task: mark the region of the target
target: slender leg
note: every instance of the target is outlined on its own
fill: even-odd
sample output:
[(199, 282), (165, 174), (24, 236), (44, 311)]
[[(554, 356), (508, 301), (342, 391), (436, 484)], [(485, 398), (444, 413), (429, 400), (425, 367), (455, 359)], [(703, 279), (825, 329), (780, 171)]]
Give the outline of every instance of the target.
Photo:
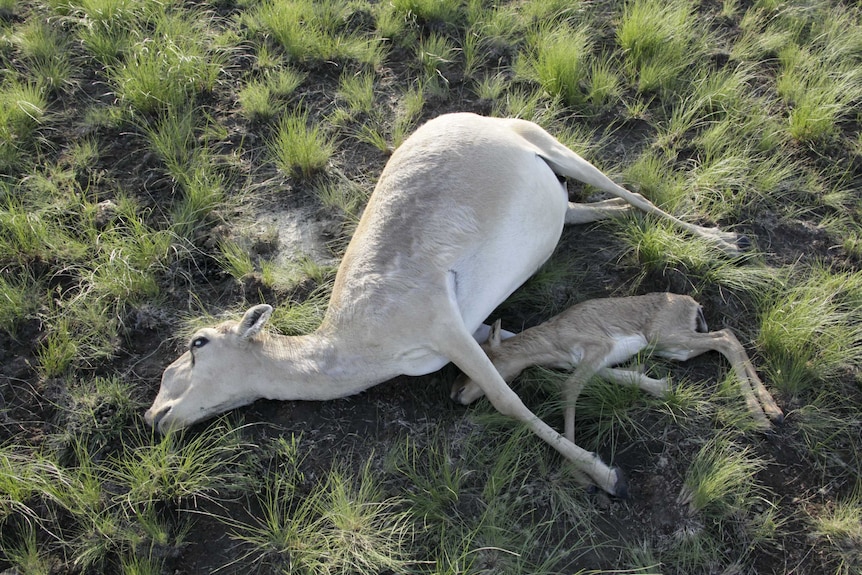
[(566, 409), (564, 413), (564, 425), (566, 438), (573, 443), (575, 442), (575, 406), (578, 401), (578, 397), (583, 389), (600, 368), (595, 368), (594, 365), (587, 365), (582, 361), (563, 384), (563, 395), (566, 399)]
[(632, 206), (620, 198), (614, 198), (607, 200), (583, 204), (569, 202), (565, 218), (565, 223), (571, 225), (584, 224), (606, 219), (619, 218), (631, 212)]
[[(491, 331), (491, 326), (486, 324), (482, 324), (476, 331), (473, 335), (474, 339), (481, 344), (485, 343), (488, 339), (489, 335)], [(501, 330), (501, 336), (503, 340), (508, 339), (516, 335), (515, 333), (504, 330)]]
[(636, 386), (648, 393), (656, 397), (663, 397), (670, 389), (669, 381), (665, 378), (657, 379), (651, 378), (638, 371), (621, 368), (606, 368), (599, 371), (597, 375), (602, 378), (617, 384)]
[(441, 330), (447, 336), (433, 343), (436, 349), (456, 364), (463, 372), (480, 386), (493, 406), (501, 413), (525, 423), (534, 433), (558, 451), (581, 471), (590, 477), (597, 485), (608, 493), (622, 497), (626, 495), (627, 487), (620, 471), (609, 467), (596, 455), (568, 441), (529, 410), (505, 382), (481, 348), (463, 326), (452, 325), (450, 329)]
[(583, 356), (580, 362), (564, 383), (563, 390), (566, 404), (564, 414), (564, 430), (566, 439), (574, 444), (575, 415), (577, 398), (590, 379), (605, 368), (608, 356), (613, 347), (595, 342), (583, 347)]
[(783, 414), (772, 396), (761, 381), (743, 347), (732, 331), (726, 329), (716, 332), (723, 335), (721, 340), (722, 346), (718, 351), (725, 355), (731, 363), (739, 379), (747, 381), (749, 385), (749, 390), (753, 389), (752, 398), (755, 394), (760, 402), (760, 407), (769, 419), (777, 424), (783, 422)]
[(541, 150), (541, 156), (557, 174), (573, 178), (596, 187), (621, 199), (635, 208), (670, 221), (692, 234), (707, 239), (727, 254), (734, 255), (739, 254), (740, 248), (745, 249), (750, 243), (748, 239), (731, 232), (724, 232), (714, 228), (708, 228), (687, 223), (657, 207), (644, 197), (619, 186), (593, 165), (563, 145), (554, 138), (536, 126), (514, 121), (511, 127), (526, 139), (536, 144)]
[[(757, 375), (744, 349), (732, 332), (726, 329), (714, 332), (704, 333), (694, 332), (663, 337), (657, 343), (659, 355), (673, 359), (684, 361), (708, 351), (717, 351), (726, 357), (740, 383), (740, 390), (751, 414), (762, 428), (770, 428), (769, 418), (778, 423), (783, 420), (783, 415)], [(758, 401), (759, 396), (763, 406)]]

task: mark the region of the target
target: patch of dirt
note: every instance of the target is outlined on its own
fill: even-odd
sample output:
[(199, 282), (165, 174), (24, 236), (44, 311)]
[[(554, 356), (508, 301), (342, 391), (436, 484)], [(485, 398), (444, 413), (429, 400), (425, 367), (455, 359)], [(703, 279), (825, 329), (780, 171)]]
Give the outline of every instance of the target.
[(759, 213), (752, 227), (758, 249), (764, 251), (772, 265), (788, 265), (796, 263), (810, 263), (825, 262), (829, 260), (841, 261), (847, 256), (840, 244), (830, 237), (827, 231), (813, 222), (800, 219), (790, 219), (779, 215), (771, 211), (764, 211)]

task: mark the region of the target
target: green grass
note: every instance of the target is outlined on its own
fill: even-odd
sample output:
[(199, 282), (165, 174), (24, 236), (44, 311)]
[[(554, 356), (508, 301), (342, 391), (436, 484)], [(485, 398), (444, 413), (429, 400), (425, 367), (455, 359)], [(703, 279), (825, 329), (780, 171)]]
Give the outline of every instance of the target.
[(150, 114), (165, 110), (180, 110), (187, 101), (214, 89), (223, 67), (223, 56), (206, 45), (208, 16), (204, 13), (187, 13), (164, 12), (156, 15), (153, 34), (133, 42), (122, 60), (111, 66), (110, 77), (119, 98), (137, 113)]
[(710, 286), (729, 288), (744, 293), (756, 293), (773, 285), (775, 278), (774, 272), (754, 264), (742, 268), (741, 263), (754, 259), (757, 255), (745, 255), (730, 260), (708, 242), (700, 239), (694, 239), (680, 232), (668, 223), (657, 221), (651, 218), (641, 219), (621, 220), (618, 234), (625, 247), (623, 260), (629, 262), (636, 275), (631, 279), (636, 286), (654, 276), (671, 276), (680, 272), (688, 284), (688, 288), (696, 293)]
[(373, 67), (381, 62), (384, 56), (384, 48), (380, 39), (362, 32), (348, 29), (342, 25), (353, 9), (347, 2), (337, 1), (320, 3), (307, 0), (294, 0), (287, 2), (266, 1), (249, 13), (247, 19), (252, 35), (262, 38), (270, 37), (287, 55), (292, 62), (306, 63), (312, 61), (340, 60)]
[(332, 285), (328, 282), (314, 290), (310, 296), (301, 303), (277, 308), (274, 312), (271, 321), (273, 328), (285, 335), (303, 335), (311, 332), (319, 326), (323, 319)]
[(239, 103), (243, 113), (250, 121), (261, 122), (268, 121), (277, 114), (277, 107), (273, 101), (271, 87), (264, 81), (254, 81), (248, 83), (238, 94)]
[(127, 445), (111, 471), (113, 480), (123, 489), (123, 497), (128, 503), (146, 505), (156, 502), (170, 502), (179, 503), (200, 499), (224, 497), (230, 490), (239, 489), (245, 480), (242, 473), (241, 436), (239, 432), (224, 425), (210, 426), (207, 432), (188, 439), (176, 434), (152, 439), (150, 434), (139, 436), (137, 445)]
[(335, 148), (333, 141), (323, 130), (320, 126), (309, 121), (309, 116), (307, 112), (293, 112), (282, 117), (279, 123), (275, 134), (269, 145), (270, 151), (277, 167), (286, 175), (296, 175), (307, 178), (322, 170), (333, 155)]
[(415, 18), (424, 23), (431, 24), (455, 24), (461, 14), (460, 7), (461, 3), (451, 0), (393, 0), (392, 7), (395, 12), (405, 18)]
[[(626, 2), (401, 0), (368, 3), (306, 0), (188, 4), (116, 0), (0, 0), (0, 441), (0, 570), (24, 573), (166, 573), (184, 569), (193, 553), (204, 572), (410, 573), (430, 574), (626, 572), (680, 574), (749, 572), (858, 573), (860, 436), (862, 207), (859, 191), (862, 20), (857, 6), (819, 1)], [(578, 441), (626, 471), (635, 495), (628, 503), (586, 493), (557, 453), (483, 402), (465, 410), (446, 399), (453, 371), (400, 381), (342, 401), (303, 405), (262, 402), (181, 434), (154, 436), (140, 419), (164, 369), (194, 329), (236, 317), (252, 303), (274, 303), (273, 332), (306, 335), (322, 322), (336, 267), (386, 159), (418, 125), (444, 111), (467, 110), (536, 121), (620, 182), (684, 219), (748, 234), (755, 248), (733, 259), (655, 219), (639, 216), (565, 231), (560, 251), (494, 313), (511, 330), (534, 324), (585, 298), (669, 290), (697, 296), (713, 329), (732, 327), (787, 417), (767, 438), (752, 429), (735, 380), (714, 353), (683, 363), (640, 357), (654, 377), (668, 376), (674, 389), (663, 399), (596, 381), (586, 388), (578, 404)], [(328, 252), (325, 262), (280, 238), (268, 213), (314, 208)], [(561, 427), (560, 373), (532, 370), (514, 385), (527, 404), (553, 426)], [(575, 198), (596, 193), (571, 182)], [(214, 544), (214, 531), (232, 539)]]
[(860, 568), (860, 561), (856, 551), (862, 542), (862, 508), (860, 504), (858, 494), (850, 498), (837, 501), (831, 504), (824, 509), (818, 509), (818, 513), (809, 517), (814, 529), (814, 535), (822, 544), (827, 545), (835, 552), (836, 558), (833, 563), (832, 567), (835, 573), (852, 573)]
[(700, 512), (720, 520), (735, 515), (745, 515), (756, 502), (757, 485), (754, 479), (756, 472), (763, 468), (763, 463), (754, 457), (749, 449), (736, 444), (725, 437), (717, 436), (711, 441), (704, 444), (692, 462), (685, 479), (685, 488), (680, 500), (689, 506), (692, 512)]
[(698, 57), (697, 41), (699, 34), (696, 28), (693, 4), (686, 0), (677, 0), (673, 2), (660, 2), (656, 0), (633, 0), (626, 3), (616, 36), (625, 58), (625, 67), (641, 92), (649, 92), (673, 89), (678, 83), (684, 69)]
[(448, 89), (447, 81), (442, 72), (452, 63), (455, 56), (456, 49), (449, 39), (440, 34), (432, 33), (426, 38), (420, 40), (415, 49), (417, 63), (420, 70), (424, 89), (435, 95), (445, 94)]
[(73, 73), (73, 66), (69, 57), (69, 48), (66, 35), (54, 25), (36, 20), (30, 20), (18, 29), (12, 39), (27, 65), (37, 84), (50, 93), (57, 93), (63, 90), (72, 79)]
[(765, 351), (773, 384), (792, 396), (820, 392), (822, 383), (831, 381), (847, 370), (856, 370), (862, 361), (862, 335), (859, 316), (862, 291), (860, 274), (835, 273), (821, 268), (815, 268), (802, 273), (796, 280), (773, 299), (764, 298), (761, 308), (759, 343)]
[(244, 248), (235, 242), (230, 241), (228, 242), (223, 242), (220, 247), (221, 254), (220, 263), (222, 267), (226, 272), (237, 280), (241, 280), (248, 275), (254, 272), (255, 268), (254, 263)]
[(121, 437), (125, 429), (133, 422), (138, 411), (144, 406), (129, 395), (127, 387), (118, 377), (105, 378), (95, 377), (88, 380), (68, 381), (69, 391), (65, 427), (54, 441), (60, 446), (72, 446), (79, 442), (86, 442), (87, 448), (95, 450), (102, 448)]
[(373, 75), (366, 73), (356, 75), (342, 75), (339, 84), (338, 95), (345, 103), (347, 107), (352, 114), (371, 114), (374, 109), (374, 79)]
[[(309, 492), (304, 492), (304, 476), (296, 474), (271, 473), (262, 479), (255, 504), (261, 508), (263, 514), (252, 523), (227, 520), (232, 526), (231, 538), (239, 542), (243, 550), (242, 559), (261, 569), (321, 573), (349, 573), (370, 574), (382, 571), (403, 573), (408, 563), (403, 559), (404, 549), (411, 536), (411, 525), (405, 512), (399, 510), (399, 500), (385, 498), (367, 466), (355, 481), (343, 471), (333, 470), (327, 474), (325, 482), (312, 486)], [(279, 456), (292, 466), (298, 463), (297, 442), (281, 442), (277, 446)]]
[(23, 155), (33, 153), (35, 145), (35, 133), (45, 113), (47, 102), (46, 96), (35, 82), (23, 83), (14, 79), (10, 79), (0, 83), (0, 169), (7, 173), (12, 174), (22, 171), (27, 164)]
[(19, 323), (31, 316), (36, 311), (40, 288), (30, 277), (20, 276), (0, 276), (0, 329), (13, 335)]
[(549, 29), (541, 29), (535, 41), (536, 47), (535, 63), (533, 65), (538, 82), (551, 96), (558, 97), (566, 104), (572, 106), (584, 105), (586, 98), (584, 85), (589, 73), (589, 60), (592, 44), (588, 29), (584, 27), (574, 30), (554, 27)]
[(268, 72), (262, 78), (250, 81), (238, 92), (238, 102), (243, 114), (252, 122), (260, 123), (268, 121), (277, 115), (281, 108), (281, 102), (295, 92), (305, 78), (304, 74), (287, 68)]
[(674, 212), (683, 207), (689, 196), (689, 192), (681, 175), (673, 170), (672, 162), (663, 154), (653, 149), (645, 151), (633, 162), (626, 169), (625, 175), (626, 179), (634, 184), (639, 192), (660, 208)]
[(324, 206), (336, 209), (342, 212), (346, 215), (358, 221), (358, 217), (368, 198), (370, 191), (362, 188), (359, 184), (346, 180), (338, 179), (336, 180), (323, 183), (315, 189), (316, 194)]

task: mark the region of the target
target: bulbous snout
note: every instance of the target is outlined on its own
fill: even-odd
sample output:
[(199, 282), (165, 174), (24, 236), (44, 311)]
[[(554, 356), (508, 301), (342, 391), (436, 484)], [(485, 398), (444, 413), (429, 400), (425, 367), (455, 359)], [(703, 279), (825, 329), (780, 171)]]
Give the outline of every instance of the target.
[(144, 416), (145, 422), (157, 431), (161, 433), (165, 431), (161, 427), (161, 423), (166, 415), (171, 411), (172, 406), (159, 406), (153, 405), (145, 412)]
[(144, 421), (161, 434), (167, 432), (169, 428), (177, 427), (175, 406), (179, 403), (180, 397), (177, 391), (185, 387), (180, 385), (181, 373), (186, 359), (184, 355), (167, 367), (163, 373), (159, 390), (151, 406), (144, 414)]

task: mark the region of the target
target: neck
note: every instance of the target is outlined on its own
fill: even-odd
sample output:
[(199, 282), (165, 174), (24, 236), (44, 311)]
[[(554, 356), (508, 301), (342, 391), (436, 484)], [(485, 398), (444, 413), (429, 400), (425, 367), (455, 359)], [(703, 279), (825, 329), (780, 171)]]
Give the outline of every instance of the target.
[(314, 333), (303, 336), (265, 336), (260, 342), (255, 354), (258, 368), (249, 377), (262, 398), (278, 400), (328, 400), (356, 394), (387, 377), (367, 369), (368, 365), (359, 355), (351, 352), (350, 347), (325, 335)]

